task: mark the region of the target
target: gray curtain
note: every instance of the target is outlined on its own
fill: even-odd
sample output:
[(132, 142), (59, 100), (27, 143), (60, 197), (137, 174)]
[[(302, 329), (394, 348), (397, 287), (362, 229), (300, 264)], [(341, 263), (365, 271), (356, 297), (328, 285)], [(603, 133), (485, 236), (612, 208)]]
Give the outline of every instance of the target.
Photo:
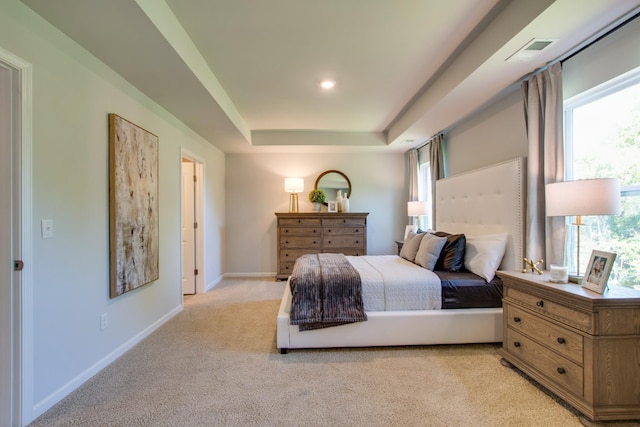
[(430, 166), (431, 176), (432, 212), (432, 227), (436, 228), (436, 181), (445, 177), (444, 168), (443, 150), (442, 147), (444, 138), (442, 133), (432, 138), (429, 143)]
[(525, 118), (528, 143), (527, 176), (526, 240), (526, 249), (525, 256), (533, 260), (544, 259), (547, 266), (551, 264), (564, 264), (565, 222), (564, 217), (545, 217), (545, 184), (564, 180), (563, 114), (562, 85), (562, 68), (560, 63), (556, 63), (534, 75), (522, 83), (524, 102)]

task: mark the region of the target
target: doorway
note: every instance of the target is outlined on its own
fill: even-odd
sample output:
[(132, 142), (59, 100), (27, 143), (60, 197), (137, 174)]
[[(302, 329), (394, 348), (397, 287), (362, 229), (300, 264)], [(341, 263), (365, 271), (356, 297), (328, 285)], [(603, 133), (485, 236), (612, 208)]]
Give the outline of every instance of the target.
[(181, 239), (182, 245), (181, 249), (182, 257), (182, 295), (192, 295), (205, 290), (203, 281), (204, 275), (202, 270), (203, 262), (203, 246), (202, 239), (204, 225), (202, 219), (202, 198), (203, 164), (192, 156), (183, 153), (181, 161), (181, 190), (182, 218)]
[(21, 225), (31, 223), (31, 100), (32, 66), (0, 48), (0, 171), (0, 198), (5, 202), (0, 205), (0, 292), (0, 425), (19, 426), (30, 421), (30, 409), (32, 402), (29, 395), (32, 375), (29, 362), (32, 358), (31, 332), (32, 326), (29, 315), (32, 306), (31, 255), (31, 237), (30, 228)]

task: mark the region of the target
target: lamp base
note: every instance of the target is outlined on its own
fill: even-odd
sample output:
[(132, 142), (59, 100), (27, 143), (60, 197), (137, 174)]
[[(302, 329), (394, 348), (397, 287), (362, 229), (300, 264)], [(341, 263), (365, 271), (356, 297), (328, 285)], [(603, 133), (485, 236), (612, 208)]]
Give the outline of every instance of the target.
[(290, 193), (289, 206), (289, 213), (298, 213), (298, 194), (296, 193)]

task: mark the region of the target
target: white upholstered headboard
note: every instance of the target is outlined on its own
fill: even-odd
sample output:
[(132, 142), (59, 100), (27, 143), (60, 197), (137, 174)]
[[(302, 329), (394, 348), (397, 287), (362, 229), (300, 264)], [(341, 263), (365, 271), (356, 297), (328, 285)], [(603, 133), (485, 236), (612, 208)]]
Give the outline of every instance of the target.
[(508, 232), (508, 237), (506, 251), (500, 269), (507, 270), (520, 270), (523, 264), (524, 247), (525, 158), (517, 158), (512, 160), (442, 179), (436, 182), (436, 230), (451, 233), (463, 233), (470, 236)]

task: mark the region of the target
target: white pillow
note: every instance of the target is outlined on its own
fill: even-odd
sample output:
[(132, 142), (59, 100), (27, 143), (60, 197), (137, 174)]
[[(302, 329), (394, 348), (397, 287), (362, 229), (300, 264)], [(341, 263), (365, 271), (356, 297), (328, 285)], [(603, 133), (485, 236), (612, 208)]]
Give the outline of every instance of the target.
[(425, 232), (425, 235), (422, 239), (421, 243), (415, 258), (415, 263), (429, 270), (433, 270), (438, 259), (441, 251), (445, 244), (447, 239), (444, 237), (439, 237)]
[(476, 236), (466, 236), (466, 244), (464, 265), (466, 269), (490, 282), (493, 278), (500, 264), (505, 253), (508, 233), (495, 234)]
[(409, 261), (414, 262), (417, 253), (422, 239), (425, 233), (418, 234), (413, 232), (409, 232), (406, 239), (405, 239), (399, 255), (399, 256), (408, 260)]

